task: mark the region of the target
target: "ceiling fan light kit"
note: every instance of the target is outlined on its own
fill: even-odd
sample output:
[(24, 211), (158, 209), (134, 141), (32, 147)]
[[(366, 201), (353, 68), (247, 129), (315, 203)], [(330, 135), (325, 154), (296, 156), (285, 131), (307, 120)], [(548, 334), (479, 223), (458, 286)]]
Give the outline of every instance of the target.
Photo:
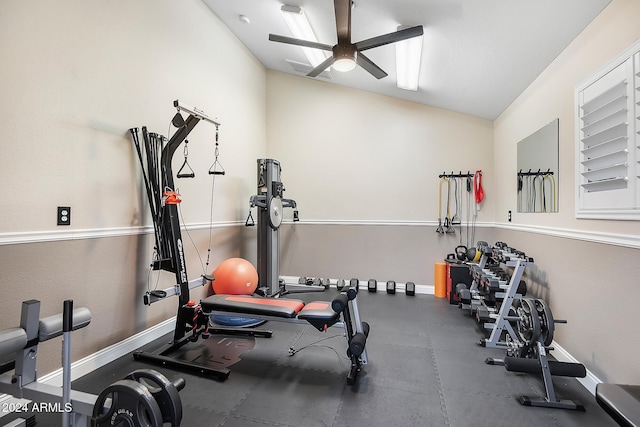
[(336, 45), (332, 48), (334, 61), (332, 67), (335, 71), (346, 72), (353, 70), (357, 64), (357, 51), (354, 45), (344, 46), (340, 45)]
[[(419, 46), (421, 51), (423, 30), (422, 25), (406, 28), (390, 33), (368, 39), (355, 43), (351, 43), (351, 16), (352, 2), (348, 0), (334, 0), (334, 5), (338, 43), (333, 46), (320, 43), (315, 40), (307, 40), (301, 37), (294, 38), (270, 34), (268, 40), (300, 46), (309, 50), (322, 51), (331, 51), (332, 55), (316, 65), (312, 62), (313, 69), (306, 75), (310, 77), (316, 77), (329, 67), (339, 71), (349, 71), (355, 68), (356, 64), (363, 68), (377, 79), (385, 78), (388, 74), (362, 53), (362, 51), (401, 41), (419, 37)], [(304, 15), (299, 7), (283, 5), (281, 9), (284, 15)], [(419, 57), (417, 64), (419, 69)], [(293, 27), (291, 31), (295, 34)]]

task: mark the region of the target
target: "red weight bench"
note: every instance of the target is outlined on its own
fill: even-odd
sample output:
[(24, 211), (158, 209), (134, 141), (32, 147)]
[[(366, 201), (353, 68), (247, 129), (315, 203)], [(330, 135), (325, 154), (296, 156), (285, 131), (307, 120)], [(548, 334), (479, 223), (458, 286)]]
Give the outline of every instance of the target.
[(223, 313), (245, 314), (266, 320), (287, 321), (298, 319), (308, 322), (321, 331), (335, 325), (340, 319), (340, 313), (333, 310), (330, 302), (321, 301), (311, 302), (306, 304), (300, 300), (293, 299), (258, 297), (242, 295), (213, 295), (199, 302), (202, 309), (206, 314)]
[(362, 366), (367, 364), (367, 358), (365, 349), (366, 341), (369, 331), (369, 324), (360, 320), (356, 297), (358, 291), (354, 288), (347, 288), (331, 302), (323, 301), (317, 301), (306, 303), (300, 300), (294, 299), (241, 295), (213, 295), (200, 301), (200, 308), (204, 316), (234, 314), (264, 320), (294, 323), (309, 323), (320, 331), (325, 331), (331, 327), (340, 327), (344, 328), (348, 346), (347, 354), (351, 360), (351, 367), (347, 380), (348, 384), (354, 384), (357, 374)]

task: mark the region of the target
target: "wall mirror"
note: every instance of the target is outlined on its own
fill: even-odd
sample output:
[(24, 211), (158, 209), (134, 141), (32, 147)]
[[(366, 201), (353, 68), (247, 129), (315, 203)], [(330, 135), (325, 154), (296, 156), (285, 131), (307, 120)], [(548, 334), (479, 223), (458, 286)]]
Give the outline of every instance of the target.
[(529, 136), (518, 142), (517, 147), (517, 205), (518, 212), (558, 212), (558, 140), (559, 118), (551, 122)]

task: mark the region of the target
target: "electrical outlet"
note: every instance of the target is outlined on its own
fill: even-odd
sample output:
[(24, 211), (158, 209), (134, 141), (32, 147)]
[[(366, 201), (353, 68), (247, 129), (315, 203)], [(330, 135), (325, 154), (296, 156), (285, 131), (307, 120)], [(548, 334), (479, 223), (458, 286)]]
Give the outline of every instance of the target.
[(57, 224), (58, 226), (65, 225), (70, 225), (71, 221), (71, 208), (67, 206), (61, 207), (59, 206), (57, 209)]
[(511, 222), (512, 220), (512, 212), (510, 209), (508, 212), (508, 222)]

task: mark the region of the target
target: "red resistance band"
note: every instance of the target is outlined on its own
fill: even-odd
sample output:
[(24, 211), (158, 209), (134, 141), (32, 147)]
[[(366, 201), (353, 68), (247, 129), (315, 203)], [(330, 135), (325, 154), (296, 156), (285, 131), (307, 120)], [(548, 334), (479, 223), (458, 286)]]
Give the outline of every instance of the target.
[(483, 201), (485, 194), (484, 196), (484, 191), (482, 187), (482, 170), (477, 170), (474, 175), (474, 191), (476, 203), (480, 203)]

